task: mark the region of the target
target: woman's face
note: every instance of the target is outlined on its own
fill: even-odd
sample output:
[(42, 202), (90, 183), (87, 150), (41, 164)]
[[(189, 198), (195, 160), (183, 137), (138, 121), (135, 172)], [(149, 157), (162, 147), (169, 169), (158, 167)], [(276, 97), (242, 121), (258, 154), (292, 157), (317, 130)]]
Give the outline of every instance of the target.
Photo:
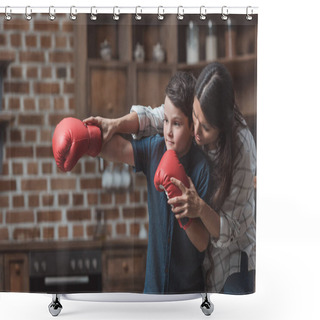
[(198, 99), (195, 96), (193, 107), (193, 112), (194, 134), (196, 143), (200, 146), (208, 145), (209, 150), (212, 150), (216, 148), (216, 143), (218, 139), (220, 133), (220, 129), (216, 127), (212, 127), (207, 121), (201, 109), (200, 103)]

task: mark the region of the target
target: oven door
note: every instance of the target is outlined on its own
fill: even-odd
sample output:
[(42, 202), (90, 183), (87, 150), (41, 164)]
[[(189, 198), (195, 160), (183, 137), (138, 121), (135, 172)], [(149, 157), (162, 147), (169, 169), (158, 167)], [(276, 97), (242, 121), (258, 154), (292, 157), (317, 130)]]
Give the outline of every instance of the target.
[(30, 288), (30, 292), (61, 293), (83, 293), (102, 292), (101, 250), (95, 250), (85, 251), (75, 250), (71, 251), (65, 250), (61, 251), (40, 252), (32, 252), (30, 255), (29, 274)]

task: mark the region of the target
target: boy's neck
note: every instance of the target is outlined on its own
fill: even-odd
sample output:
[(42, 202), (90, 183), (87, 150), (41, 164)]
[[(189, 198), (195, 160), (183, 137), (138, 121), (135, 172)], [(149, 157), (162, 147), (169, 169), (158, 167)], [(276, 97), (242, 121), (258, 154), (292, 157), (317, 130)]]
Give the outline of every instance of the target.
[(190, 150), (192, 145), (192, 141), (193, 141), (191, 138), (187, 146), (183, 152), (179, 153), (177, 153), (178, 158), (180, 159), (186, 155)]

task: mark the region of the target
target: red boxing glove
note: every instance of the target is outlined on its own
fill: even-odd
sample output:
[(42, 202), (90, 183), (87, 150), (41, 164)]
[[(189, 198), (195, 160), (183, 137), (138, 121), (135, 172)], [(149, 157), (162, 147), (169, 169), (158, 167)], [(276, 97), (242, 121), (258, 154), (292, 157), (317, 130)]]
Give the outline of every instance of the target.
[[(173, 177), (181, 181), (189, 189), (189, 181), (184, 168), (180, 162), (175, 151), (173, 150), (167, 150), (164, 154), (159, 164), (154, 177), (154, 183), (155, 187), (159, 192), (164, 191), (169, 199), (173, 198), (182, 194), (181, 190), (169, 180)], [(191, 225), (192, 219), (188, 219), (188, 221), (184, 226), (182, 223), (179, 218), (179, 226), (185, 230)]]
[(101, 131), (99, 127), (91, 125), (86, 126), (81, 120), (69, 117), (62, 120), (57, 126), (53, 134), (52, 143), (53, 153), (57, 166), (64, 172), (72, 170), (73, 168), (81, 157), (86, 154), (95, 158), (100, 153), (102, 145)]

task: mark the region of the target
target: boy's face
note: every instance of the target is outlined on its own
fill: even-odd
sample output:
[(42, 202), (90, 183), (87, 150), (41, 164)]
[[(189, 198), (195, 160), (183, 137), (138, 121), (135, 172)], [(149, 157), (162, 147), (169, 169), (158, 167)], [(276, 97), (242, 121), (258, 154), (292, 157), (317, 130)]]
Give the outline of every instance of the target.
[(167, 150), (174, 150), (177, 154), (179, 158), (185, 155), (189, 150), (191, 146), (193, 134), (193, 124), (189, 125), (189, 122), (187, 117), (180, 109), (176, 108), (168, 97), (166, 96), (164, 106), (164, 125), (163, 132)]

